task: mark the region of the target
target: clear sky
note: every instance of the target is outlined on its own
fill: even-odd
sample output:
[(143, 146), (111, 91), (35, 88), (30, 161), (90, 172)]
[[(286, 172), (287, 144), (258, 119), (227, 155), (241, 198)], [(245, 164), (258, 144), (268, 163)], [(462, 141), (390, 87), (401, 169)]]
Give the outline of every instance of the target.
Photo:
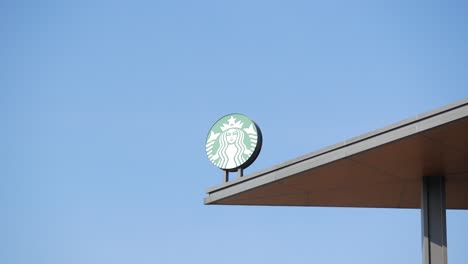
[[(242, 112), (259, 123), (264, 136), (264, 147), (258, 159), (245, 173), (253, 172), (458, 100), (468, 97), (468, 5), (466, 1), (151, 1), (6, 1), (0, 2), (0, 107), (1, 113), (0, 140), (0, 264), (198, 263), (209, 264), (227, 263), (421, 263), (420, 210), (335, 208), (204, 206), (205, 189), (221, 183), (221, 172), (210, 163), (205, 155), (204, 142), (209, 128), (219, 117), (232, 112)], [(448, 211), (448, 258), (450, 263), (464, 264), (468, 258), (468, 211)]]

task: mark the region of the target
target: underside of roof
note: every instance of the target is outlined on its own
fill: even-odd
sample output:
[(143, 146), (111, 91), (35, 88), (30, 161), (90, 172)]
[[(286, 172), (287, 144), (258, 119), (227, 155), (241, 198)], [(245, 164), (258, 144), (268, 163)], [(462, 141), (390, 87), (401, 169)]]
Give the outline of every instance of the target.
[(420, 208), (422, 176), (444, 176), (446, 181), (446, 200), (448, 209), (468, 209), (468, 99), (464, 100), (369, 133), (252, 174), (234, 180), (209, 189), (205, 204), (243, 205), (298, 206), (374, 207), (387, 208)]

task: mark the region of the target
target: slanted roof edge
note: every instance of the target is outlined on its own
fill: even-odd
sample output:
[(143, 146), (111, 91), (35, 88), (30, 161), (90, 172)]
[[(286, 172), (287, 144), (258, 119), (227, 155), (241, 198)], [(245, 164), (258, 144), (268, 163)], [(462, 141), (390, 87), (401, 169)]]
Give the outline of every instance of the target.
[[(261, 176), (274, 174), (277, 170), (283, 170), (288, 167), (328, 154), (334, 158), (330, 159), (322, 157), (322, 162), (315, 164), (318, 166), (349, 155), (355, 155), (346, 150), (347, 147), (398, 130), (406, 130), (404, 134), (398, 133), (400, 137), (395, 138), (395, 135), (388, 135), (392, 140), (396, 140), (455, 120), (468, 116), (468, 98), (436, 109), (401, 121), (387, 126), (344, 141), (318, 150), (262, 170), (210, 188), (206, 191), (210, 196), (205, 199), (205, 203), (208, 204), (220, 199), (230, 196), (240, 191), (260, 186), (277, 179), (285, 177), (283, 172), (275, 177), (267, 179)], [(417, 126), (424, 121), (438, 117), (449, 112), (454, 112), (459, 108), (463, 109), (452, 115), (445, 115), (446, 117), (431, 125), (429, 121), (427, 125)], [(380, 140), (370, 145), (381, 145), (387, 143)], [(222, 195), (213, 195), (222, 190), (224, 190)], [(246, 186), (239, 188), (241, 184)], [(365, 151), (368, 148), (359, 150)], [(295, 174), (288, 174), (287, 177)], [(292, 170), (296, 171), (297, 168)]]

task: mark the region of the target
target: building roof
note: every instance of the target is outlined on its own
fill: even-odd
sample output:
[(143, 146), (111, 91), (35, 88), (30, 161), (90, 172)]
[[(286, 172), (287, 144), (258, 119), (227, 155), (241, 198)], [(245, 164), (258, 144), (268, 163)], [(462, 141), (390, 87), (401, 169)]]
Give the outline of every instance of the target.
[(422, 176), (445, 176), (447, 209), (468, 209), (468, 98), (458, 102), (414, 117), (291, 160), (208, 189), (204, 204), (243, 205), (360, 207), (397, 208), (420, 208)]

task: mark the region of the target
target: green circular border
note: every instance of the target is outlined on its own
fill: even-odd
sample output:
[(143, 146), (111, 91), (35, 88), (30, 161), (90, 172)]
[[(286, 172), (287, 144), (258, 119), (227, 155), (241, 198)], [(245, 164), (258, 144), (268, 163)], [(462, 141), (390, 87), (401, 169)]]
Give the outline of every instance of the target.
[(254, 150), (250, 156), (245, 162), (234, 168), (228, 169), (222, 168), (213, 163), (209, 158), (207, 159), (211, 162), (210, 163), (224, 171), (234, 172), (238, 170), (239, 168), (241, 169), (245, 169), (251, 165), (257, 158), (260, 153), (262, 147), (263, 139), (262, 133), (260, 128), (257, 124), (256, 122), (255, 122), (247, 116), (243, 114), (239, 113), (232, 113), (225, 115), (218, 119), (210, 128), (207, 134), (205, 141), (205, 151), (207, 155), (206, 148), (210, 134), (213, 129), (219, 122), (227, 117), (235, 115), (239, 115), (248, 120), (254, 125), (257, 133), (257, 143), (254, 149)]

